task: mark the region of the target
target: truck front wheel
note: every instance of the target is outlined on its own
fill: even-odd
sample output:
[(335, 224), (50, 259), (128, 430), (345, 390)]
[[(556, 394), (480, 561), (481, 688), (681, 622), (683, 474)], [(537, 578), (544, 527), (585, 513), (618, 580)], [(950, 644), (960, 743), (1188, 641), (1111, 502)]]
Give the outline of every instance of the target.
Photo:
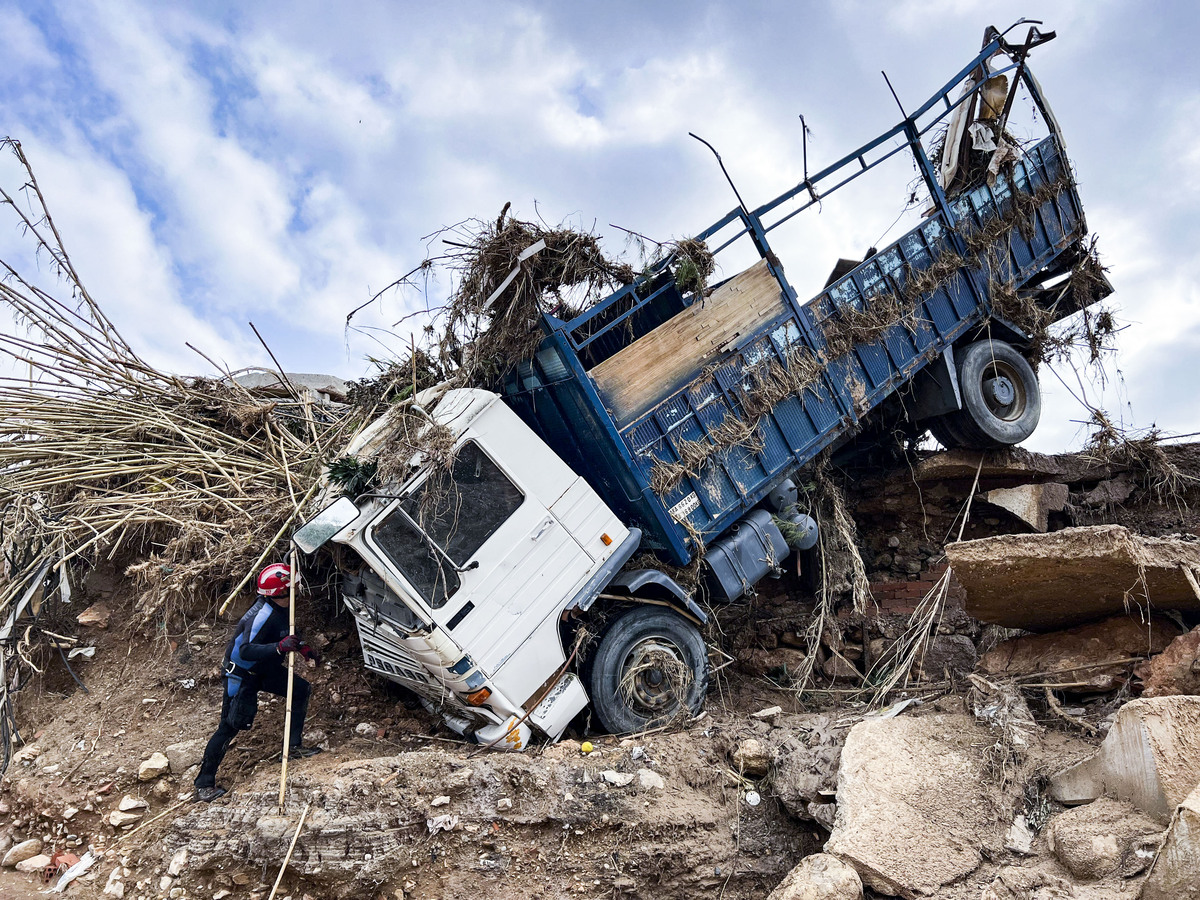
[(621, 615), (603, 635), (591, 661), (589, 683), (591, 700), (598, 719), (607, 731), (614, 734), (634, 732), (666, 723), (681, 713), (696, 714), (702, 707), (708, 684), (709, 668), (707, 649), (700, 631), (680, 615), (657, 607), (637, 607)]
[(969, 345), (959, 356), (958, 373), (963, 409), (945, 416), (931, 428), (935, 437), (944, 444), (981, 449), (1019, 444), (1033, 433), (1039, 421), (1041, 408), (1040, 392), (1036, 372), (1014, 347), (1002, 341), (982, 340)]

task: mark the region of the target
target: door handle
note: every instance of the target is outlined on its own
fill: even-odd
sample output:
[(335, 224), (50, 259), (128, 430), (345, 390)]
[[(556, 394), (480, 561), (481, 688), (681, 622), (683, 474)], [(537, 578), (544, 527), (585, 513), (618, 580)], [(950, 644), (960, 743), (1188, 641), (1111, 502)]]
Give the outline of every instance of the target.
[(536, 541), (540, 539), (552, 526), (554, 522), (553, 517), (549, 517), (542, 522), (531, 538), (531, 540)]

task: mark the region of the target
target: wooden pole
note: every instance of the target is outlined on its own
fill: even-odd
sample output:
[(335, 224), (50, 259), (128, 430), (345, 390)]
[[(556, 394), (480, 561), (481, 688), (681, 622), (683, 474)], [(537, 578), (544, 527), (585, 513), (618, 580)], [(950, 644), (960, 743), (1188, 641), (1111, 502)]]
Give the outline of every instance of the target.
[[(281, 779), (278, 804), (281, 810), (284, 809), (287, 772), (290, 747), (290, 731), (291, 727), (294, 680), (295, 651), (288, 653), (288, 671), (282, 757)], [(295, 588), (298, 578), (296, 549), (293, 544), (290, 555), (291, 577), (289, 581), (289, 635), (295, 634)]]
[(268, 899), (273, 900), (279, 887), (285, 870), (292, 856), (300, 833), (310, 807), (310, 803), (306, 803), (301, 815), (299, 822)]

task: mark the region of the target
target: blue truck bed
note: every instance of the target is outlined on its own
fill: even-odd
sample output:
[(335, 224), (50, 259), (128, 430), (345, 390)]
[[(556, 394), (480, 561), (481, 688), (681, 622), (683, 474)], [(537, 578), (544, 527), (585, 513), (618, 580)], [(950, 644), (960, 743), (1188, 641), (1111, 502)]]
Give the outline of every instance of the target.
[[(788, 475), (858, 427), (860, 421), (963, 337), (991, 325), (1020, 341), (1021, 325), (1003, 320), (992, 306), (998, 285), (1009, 291), (1037, 283), (1078, 257), (1088, 229), (1058, 134), (1023, 149), (1020, 159), (989, 186), (985, 180), (948, 199), (935, 180), (919, 138), (956, 108), (948, 94), (996, 48), (989, 47), (924, 106), (894, 129), (754, 212), (740, 207), (699, 235), (707, 241), (732, 225), (740, 230), (717, 251), (743, 236), (755, 241), (763, 261), (701, 297), (683, 296), (666, 267), (617, 292), (568, 322), (545, 315), (545, 337), (535, 358), (511, 376), (504, 392), (510, 405), (627, 520), (641, 526), (651, 547), (678, 565), (691, 559), (695, 534), (707, 539), (722, 533)], [(921, 164), (934, 199), (930, 214), (916, 227), (827, 286), (817, 297), (800, 304), (767, 242), (767, 232), (898, 151), (887, 143), (899, 135)], [(876, 309), (894, 309), (900, 321), (872, 331), (870, 339), (847, 340), (851, 323)], [(798, 196), (805, 203), (770, 225), (765, 218)], [(1047, 310), (1053, 320), (1076, 310), (1065, 305)], [(822, 195), (817, 185), (834, 182)], [(1030, 89), (1040, 106), (1035, 80)]]

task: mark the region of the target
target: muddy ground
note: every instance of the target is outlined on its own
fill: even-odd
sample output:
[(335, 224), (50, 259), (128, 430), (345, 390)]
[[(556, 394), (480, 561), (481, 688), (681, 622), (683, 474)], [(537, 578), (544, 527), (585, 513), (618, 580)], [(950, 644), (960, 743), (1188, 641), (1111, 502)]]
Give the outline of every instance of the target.
[[(105, 857), (68, 891), (74, 896), (175, 897), (266, 897), (303, 810), (307, 817), (279, 897), (477, 898), (515, 890), (531, 897), (764, 898), (803, 857), (819, 851), (829, 836), (840, 747), (848, 731), (871, 712), (857, 692), (870, 661), (902, 633), (918, 600), (944, 571), (941, 549), (970, 493), (979, 457), (950, 454), (906, 461), (882, 473), (850, 473), (848, 497), (877, 603), (861, 616), (840, 608), (838, 634), (828, 634), (816, 661), (817, 680), (801, 693), (789, 681), (804, 662), (803, 633), (814, 604), (811, 573), (787, 574), (747, 605), (723, 611), (711, 638), (726, 659), (700, 719), (624, 740), (577, 729), (558, 745), (507, 756), (464, 744), (398, 691), (364, 671), (351, 621), (322, 596), (302, 598), (297, 617), (326, 662), (300, 671), (314, 685), (306, 739), (328, 748), (322, 756), (290, 762), (286, 808), (277, 810), (283, 702), (265, 700), (254, 729), (236, 741), (220, 772), (232, 794), (209, 806), (182, 802), (219, 711), (221, 655), (237, 615), (161, 623), (153, 634), (126, 625), (131, 600), (119, 578), (95, 577), (87, 594), (53, 620), (97, 649), (93, 658), (71, 660), (78, 686), (57, 653), (42, 649), (34, 660), (40, 668), (14, 697), (26, 747), (0, 784), (0, 836), (43, 839), (47, 852), (104, 849)], [(1100, 739), (1034, 702), (1031, 708), (1044, 731), (1019, 762), (996, 762), (994, 730), (975, 722), (966, 677), (979, 653), (1007, 635), (967, 617), (954, 587), (932, 648), (904, 696), (922, 699), (904, 717), (957, 717), (970, 758), (977, 760), (991, 831), (979, 839), (980, 863), (937, 896), (974, 899), (1003, 869), (1024, 859), (1004, 847), (1003, 835), (1015, 811), (1032, 802), (1044, 805), (1047, 819), (1060, 812), (1038, 792), (1044, 776), (1089, 753)], [(1024, 522), (980, 499), (988, 489), (1035, 480), (1069, 484), (1071, 501), (1051, 527), (1111, 520), (1151, 534), (1200, 533), (1189, 480), (1182, 493), (1165, 495), (1142, 470), (1072, 457), (1037, 457), (1019, 452), (981, 473), (967, 537), (1030, 530)], [(1069, 698), (1078, 719), (1102, 726), (1137, 687), (1129, 683), (1120, 692)], [(0, 871), (0, 895), (22, 899), (43, 886), (37, 876)], [(73, 615), (98, 599), (114, 613), (107, 629), (75, 625)], [(138, 781), (139, 764), (171, 747), (172, 771), (148, 781)], [(146, 801), (133, 823), (113, 826), (109, 819), (125, 797)], [(765, 748), (767, 761), (761, 773), (734, 752), (752, 737)], [(1170, 456), (1189, 479), (1200, 474), (1200, 452), (1188, 446)], [(1134, 882), (1116, 882), (1076, 896), (1122, 896)], [(781, 712), (763, 719), (752, 715), (774, 705)]]

